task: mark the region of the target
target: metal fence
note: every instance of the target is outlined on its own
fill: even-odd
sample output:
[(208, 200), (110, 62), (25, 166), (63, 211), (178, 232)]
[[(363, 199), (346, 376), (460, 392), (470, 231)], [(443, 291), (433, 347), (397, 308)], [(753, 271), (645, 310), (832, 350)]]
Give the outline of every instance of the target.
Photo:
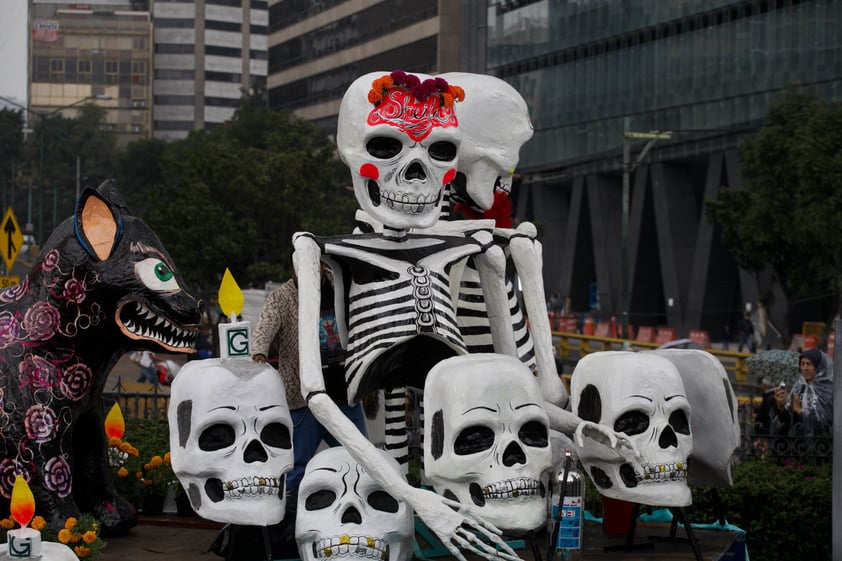
[(119, 403), (124, 417), (133, 419), (166, 420), (170, 396), (168, 392), (161, 389), (157, 386), (153, 387), (152, 391), (136, 391), (126, 390), (119, 380), (113, 390), (104, 392), (103, 397), (106, 410), (110, 409), (114, 402)]

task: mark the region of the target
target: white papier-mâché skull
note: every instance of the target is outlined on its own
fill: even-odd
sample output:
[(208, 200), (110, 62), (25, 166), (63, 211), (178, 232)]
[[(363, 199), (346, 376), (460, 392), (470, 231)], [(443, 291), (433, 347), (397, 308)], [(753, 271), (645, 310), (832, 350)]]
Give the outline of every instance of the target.
[(458, 173), (450, 188), (456, 190), (457, 199), (465, 199), (467, 194), (468, 203), (487, 211), (493, 206), (495, 188), (510, 192), (513, 174), (519, 159), (519, 149), (534, 135), (527, 105), (519, 92), (506, 82), (493, 76), (457, 72), (441, 74), (442, 78), (463, 88), (466, 99), (455, 107), (462, 135), (458, 156)]
[[(396, 500), (357, 463), (342, 446), (319, 451), (308, 463), (299, 488), (295, 535), (302, 561), (313, 561), (330, 557), (353, 558), (382, 561), (407, 561), (412, 557), (414, 533), (413, 511), (405, 502)], [(377, 450), (396, 472), (400, 474), (400, 467), (392, 457), (382, 450)]]
[[(341, 159), (350, 167), (355, 195), (361, 208), (372, 217), (387, 227), (401, 230), (430, 227), (438, 220), (444, 187), (456, 176), (457, 154), (461, 136), (453, 106), (442, 106), (442, 97), (436, 92), (428, 96), (421, 93), (446, 83), (428, 76), (399, 73), (374, 72), (363, 76), (354, 81), (343, 96), (338, 116), (337, 143)], [(396, 85), (407, 81), (421, 83), (421, 89)], [(374, 81), (389, 77), (386, 82), (378, 81), (374, 88)], [(395, 87), (385, 88), (390, 79)]]
[(726, 371), (720, 360), (706, 351), (693, 349), (665, 349), (651, 351), (672, 361), (680, 373), (692, 411), (691, 428), (693, 439), (692, 469), (688, 473), (688, 484), (692, 486), (729, 486), (733, 484), (731, 468), (741, 442), (737, 400)]
[(171, 457), (173, 470), (187, 493), (193, 508), (203, 518), (225, 523), (266, 526), (281, 522), (285, 513), (285, 474), (293, 467), (292, 422), (281, 377), (273, 367), (241, 358), (228, 359), (211, 359), (187, 362), (172, 383), (169, 414)]
[(537, 381), (529, 369), (516, 358), (504, 355), (479, 353), (450, 358), (440, 362), (428, 373), (424, 393), (426, 416), (424, 430), (424, 458), (426, 475), (439, 495), (473, 507), (482, 518), (508, 533), (531, 531), (545, 523), (547, 478), (552, 465), (552, 454), (549, 442), (549, 423)]
[(608, 351), (589, 354), (579, 360), (571, 379), (572, 410), (582, 419), (604, 425), (627, 435), (640, 454), (639, 459), (630, 453), (623, 456), (602, 444), (586, 438), (582, 448), (576, 447), (579, 457), (600, 493), (609, 497), (647, 505), (664, 506), (686, 506), (692, 503), (687, 480), (687, 462), (692, 450), (690, 406), (680, 374), (672, 362), (653, 353), (617, 352)]

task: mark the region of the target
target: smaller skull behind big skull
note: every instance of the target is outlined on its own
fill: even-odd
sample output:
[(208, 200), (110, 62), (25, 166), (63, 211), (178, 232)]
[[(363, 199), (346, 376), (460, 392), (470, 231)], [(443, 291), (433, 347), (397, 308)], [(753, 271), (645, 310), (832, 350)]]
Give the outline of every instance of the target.
[(590, 353), (578, 362), (571, 379), (572, 409), (580, 418), (610, 427), (617, 432), (626, 433), (640, 454), (639, 458), (629, 454), (624, 457), (601, 443), (587, 439), (582, 447), (576, 447), (579, 457), (600, 493), (609, 497), (647, 505), (666, 506), (688, 506), (692, 501), (687, 481), (688, 458), (692, 452), (692, 437), (690, 427), (690, 406), (680, 374), (672, 362), (653, 353), (615, 352)]
[(538, 384), (530, 370), (516, 358), (504, 355), (479, 353), (450, 358), (439, 363), (429, 372), (425, 385), (425, 409), (431, 413), (424, 421), (424, 458), (426, 474), (438, 494), (474, 508), (482, 518), (510, 535), (534, 530), (545, 522), (547, 478), (553, 463), (549, 439), (549, 423)]
[[(299, 488), (295, 535), (302, 561), (313, 561), (330, 557), (357, 558), (381, 561), (408, 561), (413, 555), (414, 526), (412, 509), (404, 502), (396, 500), (357, 463), (343, 447), (334, 447), (319, 452), (308, 463)], [(399, 464), (383, 450), (377, 450), (395, 471), (400, 473)]]
[[(355, 195), (362, 210), (385, 226), (396, 229), (424, 228), (433, 226), (438, 221), (444, 188), (456, 175), (457, 151), (462, 138), (453, 106), (444, 106), (441, 95), (432, 88), (443, 87), (444, 80), (418, 74), (374, 72), (363, 76), (354, 81), (344, 95), (338, 115), (337, 144), (341, 158), (351, 171)], [(400, 82), (421, 83), (422, 88), (401, 85)], [(383, 84), (393, 84), (392, 88), (384, 88)]]
[(292, 423), (281, 378), (273, 368), (244, 359), (209, 359), (185, 363), (172, 385), (169, 413), (171, 457), (173, 470), (187, 493), (193, 508), (201, 517), (220, 522), (264, 526), (279, 523), (285, 515), (285, 474), (293, 467)]
[(510, 193), (512, 177), (518, 162), (520, 149), (534, 134), (527, 104), (518, 91), (506, 82), (494, 76), (459, 72), (443, 73), (441, 77), (462, 87), (465, 93), (465, 100), (455, 108), (462, 136), (458, 157), (458, 172), (450, 187), (456, 190), (455, 198), (483, 210), (489, 210), (494, 204), (494, 192), (498, 189)]

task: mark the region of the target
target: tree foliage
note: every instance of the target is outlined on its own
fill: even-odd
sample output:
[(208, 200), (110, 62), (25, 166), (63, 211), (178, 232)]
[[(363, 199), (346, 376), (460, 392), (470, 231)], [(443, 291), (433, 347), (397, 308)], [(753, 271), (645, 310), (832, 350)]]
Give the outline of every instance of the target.
[(832, 291), (837, 299), (842, 287), (842, 196), (842, 105), (826, 103), (809, 94), (794, 93), (770, 109), (764, 127), (741, 143), (740, 154), (745, 186), (743, 190), (722, 188), (716, 200), (706, 202), (707, 217), (720, 227), (723, 239), (739, 265), (749, 271), (758, 273), (769, 266), (789, 299)]
[(162, 144), (151, 141), (129, 147), (122, 160), (119, 184), (131, 185), (127, 198), (132, 206), (158, 234), (189, 282), (203, 292), (215, 292), (226, 266), (241, 286), (261, 286), (268, 280), (282, 281), (291, 275), (292, 235), (297, 231), (310, 231), (324, 235), (350, 231), (355, 203), (353, 195), (343, 188), (348, 183), (347, 170), (334, 156), (334, 147), (321, 138), (310, 124), (287, 113), (276, 112), (254, 103), (244, 103), (229, 123), (209, 131), (195, 131), (186, 139)]

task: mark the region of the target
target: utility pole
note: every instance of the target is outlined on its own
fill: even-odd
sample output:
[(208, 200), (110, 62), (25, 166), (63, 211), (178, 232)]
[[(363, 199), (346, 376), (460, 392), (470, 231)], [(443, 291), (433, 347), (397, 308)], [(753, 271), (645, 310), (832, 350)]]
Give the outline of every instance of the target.
[[(657, 140), (672, 138), (672, 133), (656, 131), (644, 132), (636, 132), (624, 131), (623, 136), (622, 216), (622, 293), (622, 319), (621, 336), (626, 339), (633, 338), (629, 332), (630, 290), (630, 234), (629, 230), (630, 212), (630, 181), (631, 173), (637, 168)], [(632, 139), (645, 139), (648, 141), (632, 163), (631, 158), (631, 143)]]

